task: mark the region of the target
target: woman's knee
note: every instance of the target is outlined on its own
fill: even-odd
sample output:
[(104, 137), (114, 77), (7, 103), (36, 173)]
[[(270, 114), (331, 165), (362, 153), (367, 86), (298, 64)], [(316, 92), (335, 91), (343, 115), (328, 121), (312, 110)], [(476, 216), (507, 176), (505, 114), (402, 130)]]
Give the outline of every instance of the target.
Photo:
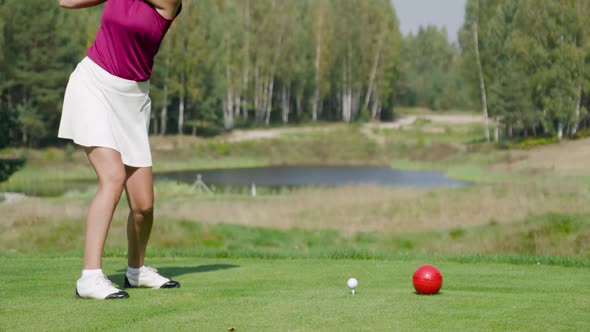
[(149, 220), (153, 219), (153, 212), (154, 214), (153, 204), (146, 202), (147, 203), (140, 204), (131, 208), (131, 212), (135, 220)]
[(120, 167), (113, 167), (113, 168), (105, 171), (99, 174), (99, 185), (105, 188), (109, 188), (121, 192), (124, 187), (126, 179), (126, 174), (124, 168)]

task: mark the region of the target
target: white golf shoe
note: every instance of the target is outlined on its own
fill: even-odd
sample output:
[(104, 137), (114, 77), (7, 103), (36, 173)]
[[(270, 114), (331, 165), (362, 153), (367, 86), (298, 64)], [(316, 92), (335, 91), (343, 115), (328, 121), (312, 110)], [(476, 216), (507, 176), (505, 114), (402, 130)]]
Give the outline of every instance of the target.
[(180, 287), (180, 283), (165, 277), (161, 276), (156, 269), (149, 267), (144, 266), (140, 270), (139, 274), (135, 276), (128, 273), (126, 273), (124, 284), (125, 288), (176, 288)]
[(98, 276), (89, 277), (77, 280), (76, 295), (80, 298), (105, 299), (120, 299), (129, 297), (128, 293), (124, 291), (117, 288), (113, 287), (111, 281), (104, 275), (96, 275)]

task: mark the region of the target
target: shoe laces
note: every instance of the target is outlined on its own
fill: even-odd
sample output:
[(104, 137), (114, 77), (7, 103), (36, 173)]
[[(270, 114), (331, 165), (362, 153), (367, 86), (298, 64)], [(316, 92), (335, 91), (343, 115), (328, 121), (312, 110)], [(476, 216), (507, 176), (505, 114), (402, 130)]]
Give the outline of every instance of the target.
[(98, 276), (95, 281), (96, 281), (96, 285), (109, 286), (113, 285), (112, 284), (110, 280), (104, 275), (100, 275), (102, 276)]
[(144, 266), (144, 270), (147, 271), (154, 273), (158, 273), (158, 270), (154, 268), (146, 266)]

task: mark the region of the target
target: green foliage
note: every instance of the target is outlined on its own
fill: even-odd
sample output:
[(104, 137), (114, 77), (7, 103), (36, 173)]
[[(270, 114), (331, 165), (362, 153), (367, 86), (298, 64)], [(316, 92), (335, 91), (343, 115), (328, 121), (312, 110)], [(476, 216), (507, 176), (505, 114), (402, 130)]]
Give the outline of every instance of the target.
[(528, 138), (521, 141), (519, 141), (512, 143), (507, 143), (506, 147), (508, 148), (515, 149), (530, 149), (536, 147), (550, 144), (554, 144), (558, 142), (557, 138), (553, 137), (548, 137), (550, 138)]
[(590, 5), (587, 1), (513, 0), (497, 0), (493, 1), (469, 0), (466, 7), (466, 20), (460, 34), (463, 62), (463, 74), (472, 89), (471, 98), (474, 105), (482, 100), (475, 53), (474, 34), (477, 34), (487, 98), (488, 113), (497, 123), (498, 129), (508, 137), (547, 136), (559, 137), (573, 136), (581, 124), (584, 108), (588, 102), (587, 97), (590, 77), (588, 67), (590, 60), (590, 30), (584, 22), (590, 11)]
[(0, 149), (7, 147), (11, 143), (11, 139), (12, 135), (11, 128), (15, 128), (14, 127), (13, 113), (3, 108), (0, 99)]
[(410, 35), (401, 42), (401, 59), (398, 70), (400, 76), (398, 80), (399, 87), (396, 92), (399, 105), (407, 107), (421, 107), (436, 110), (447, 110), (455, 108), (467, 108), (466, 88), (460, 75), (459, 68), (460, 63), (459, 50), (448, 39), (447, 32), (445, 28), (439, 29), (433, 25), (419, 29), (416, 35)]
[[(170, 30), (156, 59), (151, 83), (153, 107), (152, 132), (185, 134), (197, 128), (186, 123), (207, 122), (214, 131), (197, 130), (197, 134), (210, 135), (219, 128), (225, 129), (312, 120), (352, 122), (393, 118), (394, 106), (424, 107), (436, 110), (471, 109), (481, 101), (473, 31), (477, 32), (489, 114), (496, 121), (500, 134), (510, 137), (573, 136), (588, 126), (587, 110), (590, 105), (590, 29), (584, 19), (590, 15), (590, 3), (579, 0), (556, 1), (546, 0), (469, 0), (466, 5), (464, 25), (459, 34), (460, 48), (449, 42), (446, 31), (432, 26), (423, 27), (414, 35), (402, 38), (395, 9), (389, 0), (364, 1), (360, 0), (242, 0), (185, 0), (183, 11)], [(7, 0), (0, 3), (0, 147), (11, 145), (42, 145), (55, 142), (63, 93), (70, 72), (93, 41), (101, 14), (101, 7), (72, 11), (61, 10), (55, 2)], [(21, 23), (34, 16), (30, 24)]]
[(578, 130), (574, 136), (574, 138), (579, 139), (586, 138), (590, 137), (590, 128), (586, 129), (580, 130)]
[(72, 32), (79, 28), (66, 20), (65, 12), (54, 2), (39, 0), (25, 2), (14, 0), (8, 0), (0, 3), (0, 22), (3, 22), (3, 28), (0, 32), (4, 45), (0, 50), (2, 62), (2, 81), (0, 91), (0, 111), (4, 117), (8, 116), (15, 126), (8, 131), (9, 139), (14, 142), (19, 141), (24, 144), (36, 144), (42, 138), (46, 138), (58, 125), (61, 101), (69, 73), (83, 52)]
[[(394, 8), (388, 0), (366, 1), (355, 0), (339, 1), (246, 0), (242, 1), (185, 0), (183, 10), (168, 33), (156, 58), (151, 79), (152, 114), (151, 131), (158, 134), (185, 133), (185, 123), (199, 121), (211, 123), (213, 128), (233, 129), (238, 126), (247, 126), (307, 119), (349, 121), (390, 116), (393, 108), (401, 37)], [(27, 2), (9, 0), (0, 2), (0, 119), (0, 144), (41, 145), (54, 143), (60, 116), (61, 103), (68, 76), (92, 43), (100, 20), (101, 6), (82, 10), (63, 10), (55, 2), (38, 0)], [(346, 113), (341, 107), (344, 101), (349, 101)], [(30, 24), (20, 24), (31, 17), (36, 17)], [(341, 77), (342, 69), (347, 71), (346, 78)], [(314, 106), (317, 117), (311, 116)]]
[(0, 182), (3, 182), (7, 180), (10, 176), (21, 168), (22, 168), (25, 163), (25, 158), (9, 159), (0, 158)]

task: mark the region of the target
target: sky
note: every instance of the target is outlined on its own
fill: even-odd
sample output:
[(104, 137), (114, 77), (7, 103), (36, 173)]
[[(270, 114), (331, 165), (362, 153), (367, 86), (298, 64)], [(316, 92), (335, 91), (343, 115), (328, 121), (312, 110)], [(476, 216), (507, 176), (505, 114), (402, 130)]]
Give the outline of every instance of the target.
[(416, 33), (419, 27), (429, 25), (443, 26), (447, 28), (449, 40), (457, 42), (457, 33), (463, 22), (465, 5), (467, 0), (392, 0), (395, 8), (397, 16), (400, 22), (400, 30), (405, 36), (411, 32)]

